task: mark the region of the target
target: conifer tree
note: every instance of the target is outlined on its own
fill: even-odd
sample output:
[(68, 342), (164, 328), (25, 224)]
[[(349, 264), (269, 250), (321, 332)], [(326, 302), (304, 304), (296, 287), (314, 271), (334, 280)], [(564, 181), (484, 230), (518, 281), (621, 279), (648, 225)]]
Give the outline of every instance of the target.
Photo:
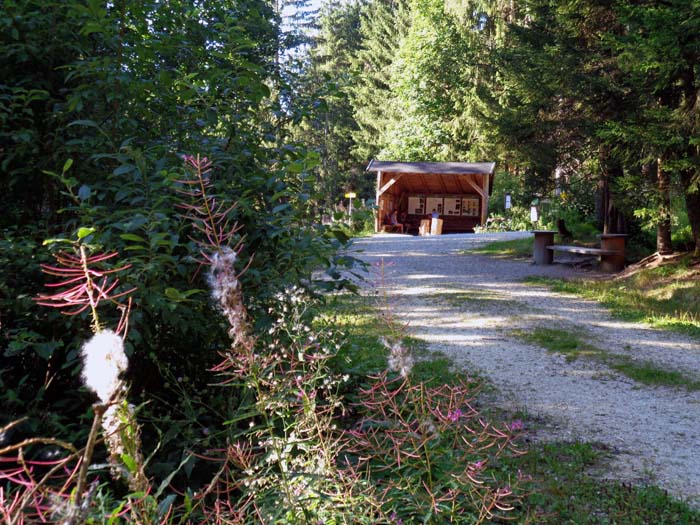
[(391, 123), (402, 118), (402, 110), (397, 105), (391, 87), (392, 69), (400, 43), (410, 27), (410, 9), (408, 0), (372, 0), (363, 6), (360, 25), (361, 45), (354, 59), (353, 72), (356, 78), (351, 89), (351, 101), (358, 129), (353, 135), (356, 144), (355, 153), (359, 158), (372, 159), (389, 141), (388, 131)]

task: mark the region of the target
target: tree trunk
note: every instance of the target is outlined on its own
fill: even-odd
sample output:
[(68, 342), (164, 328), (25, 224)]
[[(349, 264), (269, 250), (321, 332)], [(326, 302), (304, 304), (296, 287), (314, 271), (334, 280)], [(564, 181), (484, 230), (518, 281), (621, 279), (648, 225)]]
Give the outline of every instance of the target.
[(627, 222), (618, 209), (615, 204), (614, 197), (611, 187), (612, 182), (623, 175), (622, 167), (619, 162), (609, 157), (607, 148), (603, 146), (599, 152), (599, 160), (601, 168), (601, 179), (599, 183), (599, 200), (596, 204), (600, 207), (597, 212), (605, 234), (623, 233), (627, 233), (626, 228)]
[(663, 168), (662, 159), (659, 158), (657, 168), (657, 185), (659, 201), (658, 208), (657, 239), (657, 250), (659, 254), (668, 254), (673, 252), (671, 233), (671, 211), (670, 188), (670, 176)]
[(686, 208), (693, 238), (694, 242), (694, 257), (700, 257), (700, 172), (694, 172), (691, 170), (683, 170), (681, 173), (681, 180), (684, 192)]

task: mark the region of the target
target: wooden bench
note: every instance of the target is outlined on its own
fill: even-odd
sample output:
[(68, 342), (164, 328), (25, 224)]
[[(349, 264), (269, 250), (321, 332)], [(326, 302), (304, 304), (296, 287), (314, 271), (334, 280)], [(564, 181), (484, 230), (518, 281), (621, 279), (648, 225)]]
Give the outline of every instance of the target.
[(404, 233), (404, 226), (401, 224), (395, 224), (397, 225), (389, 224), (382, 224), (381, 227), (381, 231), (385, 233), (394, 232)]
[(601, 248), (593, 248), (571, 245), (554, 245), (554, 235), (558, 231), (544, 230), (533, 231), (535, 238), (533, 256), (535, 264), (553, 264), (553, 251), (573, 253), (587, 255), (600, 256), (600, 269), (605, 272), (618, 272), (624, 269), (625, 263), (625, 234), (603, 234), (598, 236), (601, 240)]

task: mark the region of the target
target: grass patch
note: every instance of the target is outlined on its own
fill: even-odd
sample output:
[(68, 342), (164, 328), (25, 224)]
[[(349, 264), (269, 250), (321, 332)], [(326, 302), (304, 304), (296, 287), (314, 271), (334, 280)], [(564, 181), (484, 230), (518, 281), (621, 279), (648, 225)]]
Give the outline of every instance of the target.
[(602, 351), (581, 340), (580, 336), (574, 332), (568, 330), (537, 327), (528, 331), (519, 331), (515, 334), (528, 342), (543, 347), (549, 351), (564, 354), (570, 359), (574, 359), (582, 355), (597, 356), (602, 353)]
[(584, 443), (551, 443), (533, 447), (527, 454), (514, 460), (512, 466), (533, 477), (531, 494), (526, 498), (525, 505), (529, 514), (527, 518), (518, 520), (517, 523), (535, 523), (549, 525), (573, 524), (594, 525), (610, 524), (623, 525), (700, 525), (700, 514), (684, 503), (674, 499), (666, 492), (654, 486), (633, 486), (617, 482), (601, 480), (590, 474), (591, 470), (596, 469), (610, 457), (602, 447)]
[(339, 350), (332, 363), (335, 368), (345, 373), (364, 377), (381, 372), (386, 366), (387, 350), (380, 340), (387, 332), (386, 327), (377, 314), (374, 297), (347, 293), (329, 297), (317, 322), (327, 324), (345, 335)]
[(533, 255), (533, 238), (523, 238), (504, 241), (495, 241), (474, 249), (468, 251), (468, 253), (474, 253), (509, 258), (531, 258)]
[(651, 386), (663, 385), (664, 386), (684, 388), (689, 391), (696, 391), (700, 390), (700, 382), (692, 380), (680, 372), (661, 369), (652, 363), (647, 362), (641, 363), (636, 362), (630, 359), (618, 358), (616, 362), (610, 363), (610, 367), (622, 373), (628, 377), (640, 383)]
[(527, 331), (518, 330), (514, 334), (529, 343), (537, 345), (551, 352), (563, 354), (570, 360), (580, 357), (592, 358), (619, 372), (637, 382), (650, 386), (661, 386), (683, 388), (689, 391), (700, 391), (700, 382), (689, 377), (679, 372), (666, 370), (650, 362), (638, 362), (626, 356), (610, 354), (583, 340), (584, 335), (570, 329), (557, 329), (536, 327)]
[(690, 257), (678, 262), (640, 271), (623, 279), (601, 281), (593, 280), (565, 280), (536, 277), (527, 278), (526, 282), (549, 286), (553, 291), (573, 294), (596, 300), (609, 309), (615, 317), (631, 321), (648, 323), (658, 328), (667, 329), (700, 338), (700, 269), (696, 266), (692, 266)]
[(468, 291), (451, 293), (438, 293), (425, 296), (437, 305), (444, 305), (460, 309), (470, 309), (478, 307), (494, 306), (505, 307), (521, 305), (518, 301), (510, 299), (504, 294), (497, 293), (489, 290), (475, 289), (469, 289)]

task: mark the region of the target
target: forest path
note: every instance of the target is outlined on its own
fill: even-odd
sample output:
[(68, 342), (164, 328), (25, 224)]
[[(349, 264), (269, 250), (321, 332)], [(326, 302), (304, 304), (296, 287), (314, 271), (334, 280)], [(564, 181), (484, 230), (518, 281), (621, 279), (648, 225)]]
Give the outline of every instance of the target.
[(607, 357), (635, 363), (651, 363), (666, 370), (675, 370), (700, 380), (700, 342), (678, 334), (657, 330), (647, 325), (616, 320), (595, 302), (552, 292), (548, 288), (522, 283), (527, 276), (570, 277), (595, 275), (563, 265), (536, 266), (524, 261), (506, 260), (469, 253), (469, 249), (489, 241), (530, 234), (472, 234), (420, 237), (386, 234), (355, 240), (354, 254), (374, 266), (384, 263), (383, 285), (394, 315), (409, 325), (407, 333), (428, 343), (430, 350), (445, 353), (459, 367), (477, 372), (497, 388), (494, 402), (510, 412), (526, 412), (525, 420), (537, 421), (530, 437), (541, 440), (579, 440), (601, 444), (613, 452), (609, 470), (600, 475), (626, 481), (656, 484), (700, 507), (700, 392), (681, 388), (651, 387), (639, 383), (609, 367), (606, 359), (580, 357), (572, 360), (524, 340), (523, 336), (539, 327), (563, 330), (576, 335)]

